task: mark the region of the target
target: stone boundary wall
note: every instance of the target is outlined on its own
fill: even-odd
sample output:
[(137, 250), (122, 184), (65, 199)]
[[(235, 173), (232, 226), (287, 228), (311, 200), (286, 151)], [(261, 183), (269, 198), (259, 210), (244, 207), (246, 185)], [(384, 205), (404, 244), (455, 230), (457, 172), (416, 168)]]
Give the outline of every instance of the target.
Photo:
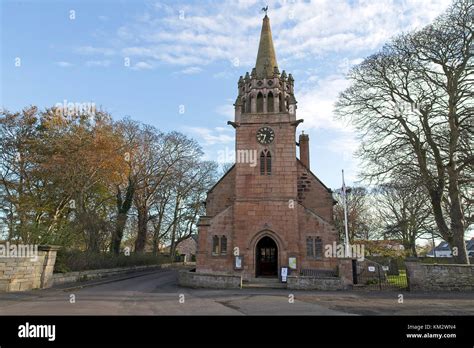
[(304, 290), (324, 290), (328, 291), (343, 290), (349, 290), (353, 288), (352, 258), (337, 258), (337, 277), (316, 277), (296, 275), (289, 275), (287, 281), (287, 289)]
[(188, 270), (181, 270), (178, 275), (178, 284), (183, 287), (200, 288), (216, 288), (220, 289), (229, 288), (241, 288), (242, 281), (242, 277), (238, 275), (234, 275), (214, 273), (207, 273), (191, 272)]
[(408, 287), (410, 291), (474, 291), (474, 265), (448, 264), (427, 264), (416, 262), (406, 262)]
[(339, 276), (343, 285), (343, 289), (348, 290), (353, 288), (353, 270), (352, 266), (353, 260), (352, 258), (339, 258), (338, 261), (338, 268), (337, 266), (338, 274)]
[(47, 288), (52, 286), (53, 282), (53, 271), (56, 258), (56, 254), (59, 247), (53, 246), (38, 246), (38, 254), (36, 259), (15, 257), (0, 258), (0, 292), (4, 292), (23, 291), (41, 288)]
[(53, 285), (58, 285), (75, 282), (82, 281), (90, 280), (123, 274), (132, 273), (138, 271), (150, 270), (164, 268), (168, 267), (172, 264), (163, 264), (161, 265), (150, 265), (136, 266), (115, 268), (91, 270), (70, 272), (64, 273), (57, 273), (53, 274)]
[(287, 289), (302, 290), (324, 290), (328, 291), (343, 290), (347, 288), (341, 278), (337, 277), (332, 277), (318, 278), (307, 276), (288, 276), (287, 281)]

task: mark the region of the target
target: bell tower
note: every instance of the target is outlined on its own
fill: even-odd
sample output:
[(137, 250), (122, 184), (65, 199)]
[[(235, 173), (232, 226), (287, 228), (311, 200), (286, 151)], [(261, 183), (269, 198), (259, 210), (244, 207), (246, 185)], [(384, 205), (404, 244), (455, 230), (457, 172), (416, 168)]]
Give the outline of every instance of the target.
[(272, 277), (278, 279), (281, 267), (289, 267), (291, 272), (296, 272), (300, 269), (335, 269), (337, 260), (325, 258), (320, 252), (320, 245), (335, 243), (337, 234), (331, 225), (333, 202), (331, 192), (309, 169), (309, 138), (305, 133), (299, 137), (300, 159), (296, 157), (296, 127), (303, 121), (296, 119), (296, 100), (294, 94), (294, 81), (292, 75), (279, 70), (269, 19), (266, 13), (263, 20), (257, 57), (254, 69), (239, 78), (234, 120), (227, 123), (234, 127), (236, 136), (235, 150), (236, 158), (235, 163), (207, 194), (206, 205), (206, 216), (201, 216), (198, 224), (199, 237), (196, 274), (205, 273), (207, 278), (215, 272), (237, 275), (246, 280), (258, 277)]
[(236, 129), (236, 199), (272, 199), (287, 200), (294, 199), (297, 195), (296, 170), (296, 141), (295, 137), (296, 127), (300, 121), (296, 122), (296, 100), (294, 96), (294, 81), (291, 74), (287, 75), (285, 71), (279, 72), (272, 36), (269, 17), (265, 15), (262, 26), (259, 47), (255, 66), (252, 71), (239, 78), (238, 85), (238, 94), (235, 104), (235, 122), (230, 122)]

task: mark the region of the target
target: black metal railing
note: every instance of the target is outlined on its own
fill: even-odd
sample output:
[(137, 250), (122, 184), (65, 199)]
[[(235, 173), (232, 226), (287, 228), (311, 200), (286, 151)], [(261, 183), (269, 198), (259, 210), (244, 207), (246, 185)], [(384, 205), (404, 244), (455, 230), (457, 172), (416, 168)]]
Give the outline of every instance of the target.
[(337, 271), (335, 270), (331, 270), (311, 269), (301, 269), (300, 274), (303, 276), (308, 276), (316, 278), (318, 278), (337, 277)]

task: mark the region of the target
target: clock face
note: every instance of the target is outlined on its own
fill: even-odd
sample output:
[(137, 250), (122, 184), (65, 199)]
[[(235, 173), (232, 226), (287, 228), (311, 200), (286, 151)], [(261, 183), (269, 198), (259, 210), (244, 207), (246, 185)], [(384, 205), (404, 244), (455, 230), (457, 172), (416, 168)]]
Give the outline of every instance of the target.
[(267, 144), (271, 143), (274, 139), (275, 135), (273, 130), (271, 128), (267, 127), (261, 127), (257, 132), (257, 141), (262, 144)]

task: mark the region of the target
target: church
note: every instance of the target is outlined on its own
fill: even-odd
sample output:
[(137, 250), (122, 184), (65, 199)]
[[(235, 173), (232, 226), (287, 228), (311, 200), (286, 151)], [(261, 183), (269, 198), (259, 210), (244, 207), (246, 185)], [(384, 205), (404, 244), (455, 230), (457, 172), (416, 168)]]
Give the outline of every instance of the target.
[[(303, 120), (296, 117), (297, 103), (295, 96), (293, 75), (279, 70), (273, 42), (269, 17), (264, 15), (255, 67), (238, 80), (238, 93), (235, 104), (235, 119), (227, 123), (235, 129), (235, 142), (236, 162), (218, 182), (209, 190), (205, 204), (206, 215), (200, 217), (198, 224), (198, 248), (196, 258), (196, 273), (239, 275), (244, 280), (266, 277), (280, 278), (281, 267), (287, 267), (290, 274), (299, 274), (304, 270), (335, 271), (338, 261), (331, 257), (325, 257), (324, 246), (337, 242), (337, 234), (333, 225), (333, 200), (331, 190), (322, 183), (310, 169), (309, 136), (302, 131), (297, 140), (297, 128)], [(297, 146), (300, 150), (297, 159)]]

